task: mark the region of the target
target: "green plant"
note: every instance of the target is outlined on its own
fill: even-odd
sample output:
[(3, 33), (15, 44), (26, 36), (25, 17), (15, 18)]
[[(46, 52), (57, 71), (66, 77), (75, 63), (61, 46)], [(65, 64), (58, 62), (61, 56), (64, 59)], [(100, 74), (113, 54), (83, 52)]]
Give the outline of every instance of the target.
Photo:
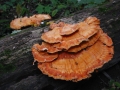
[(15, 70), (15, 64), (14, 66), (13, 62), (9, 63), (10, 64), (5, 64), (6, 60), (8, 60), (11, 56), (11, 50), (7, 49), (3, 51), (0, 55), (0, 57), (4, 57), (5, 58), (0, 58), (0, 73), (4, 73), (9, 72)]
[(78, 4), (77, 0), (72, 1), (74, 0), (64, 0), (66, 1), (62, 0), (61, 1), (55, 0), (47, 0), (49, 1), (46, 0), (46, 3), (42, 2), (43, 3), (38, 3), (38, 5), (35, 10), (39, 13), (44, 13), (52, 15), (51, 16), (56, 18), (57, 16), (57, 18), (61, 16), (65, 16), (64, 15), (66, 16), (73, 12), (77, 10), (80, 10), (80, 4)]
[(57, 17), (64, 16), (70, 15), (69, 14), (79, 10), (82, 8), (87, 8), (94, 7), (101, 4), (105, 2), (105, 0), (60, 0), (62, 1), (54, 0), (46, 0), (45, 4), (44, 2), (42, 2), (38, 3), (36, 9), (35, 10), (39, 13), (45, 13), (49, 14), (53, 17)]
[(16, 12), (18, 17), (20, 17), (24, 15), (27, 11), (27, 9), (18, 3), (16, 7)]
[(11, 20), (12, 20), (17, 17), (21, 17), (27, 15), (31, 14), (29, 13), (34, 13), (30, 11), (34, 11), (34, 9), (36, 6), (35, 2), (36, 3), (40, 0), (32, 0), (34, 1), (28, 0), (9, 0), (7, 1), (2, 1), (0, 5), (0, 37), (2, 37), (8, 34), (12, 33), (13, 30), (10, 28), (10, 24)]
[(106, 1), (107, 0), (11, 0), (5, 1), (7, 0), (3, 1), (3, 0), (2, 1), (0, 5), (0, 21), (1, 19), (0, 24), (0, 37), (4, 36), (11, 33), (12, 31), (12, 29), (10, 29), (10, 25), (9, 25), (12, 19), (14, 19), (16, 17), (29, 16), (37, 13), (41, 13), (50, 14), (52, 17), (54, 19), (65, 16), (67, 16), (74, 12), (81, 10), (83, 8), (87, 8), (94, 7), (100, 5)]
[(107, 90), (120, 90), (120, 83), (116, 81), (112, 80), (110, 80), (109, 85), (109, 89)]
[(5, 51), (1, 54), (0, 55), (1, 56), (5, 56), (9, 57), (10, 56), (12, 51), (9, 49), (5, 49), (7, 50), (3, 50)]
[(0, 63), (0, 73), (10, 72), (11, 71), (15, 70), (15, 66), (12, 64), (5, 64), (7, 65), (3, 64)]
[(101, 89), (103, 90), (120, 90), (120, 82), (118, 82), (114, 80), (110, 80), (108, 84), (108, 87), (106, 88)]
[(78, 2), (85, 5), (86, 6), (83, 8), (88, 8), (95, 7), (99, 5), (100, 5), (106, 1), (107, 0), (81, 0)]
[(10, 20), (6, 19), (1, 19), (0, 22), (0, 37), (7, 35), (5, 34), (11, 33), (11, 30), (9, 24)]

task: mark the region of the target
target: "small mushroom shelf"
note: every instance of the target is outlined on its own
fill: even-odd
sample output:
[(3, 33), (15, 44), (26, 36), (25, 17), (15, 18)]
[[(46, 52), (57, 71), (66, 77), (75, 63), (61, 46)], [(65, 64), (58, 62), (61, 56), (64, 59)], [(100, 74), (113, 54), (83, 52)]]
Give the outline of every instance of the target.
[(51, 16), (47, 14), (36, 14), (34, 15), (29, 17), (25, 16), (26, 17), (17, 18), (11, 21), (10, 24), (10, 28), (17, 30), (21, 29), (23, 27), (32, 26), (36, 26), (34, 27), (39, 26), (40, 26), (41, 22), (44, 20), (51, 19)]
[(69, 81), (69, 80), (72, 81), (76, 82), (90, 77), (92, 72), (94, 72), (94, 70), (102, 67), (105, 63), (109, 62), (112, 58), (114, 53), (114, 49), (112, 39), (105, 33), (103, 31), (100, 27), (100, 20), (95, 17), (89, 17), (82, 22), (81, 22), (74, 24), (69, 24), (62, 22), (56, 23), (52, 23), (50, 26), (50, 30), (44, 33), (43, 33), (41, 37), (43, 41), (41, 45), (39, 44), (34, 44), (32, 47), (32, 53), (35, 61), (36, 60), (38, 63), (38, 67), (42, 72), (42, 73), (54, 78), (55, 79), (59, 79)]

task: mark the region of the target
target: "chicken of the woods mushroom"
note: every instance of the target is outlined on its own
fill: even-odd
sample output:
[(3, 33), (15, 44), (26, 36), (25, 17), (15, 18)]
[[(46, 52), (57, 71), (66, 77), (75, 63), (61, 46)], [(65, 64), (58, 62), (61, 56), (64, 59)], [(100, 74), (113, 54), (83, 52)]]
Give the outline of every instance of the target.
[(34, 44), (32, 47), (32, 53), (35, 61), (36, 60), (38, 63), (38, 67), (42, 72), (50, 77), (52, 77), (55, 79), (59, 79), (63, 80), (72, 81), (76, 82), (90, 77), (92, 72), (94, 72), (95, 69), (101, 68), (104, 64), (108, 62), (113, 58), (114, 50), (112, 39), (105, 33), (103, 31), (100, 27), (100, 20), (95, 17), (89, 17), (82, 22), (81, 22), (74, 24), (68, 24), (63, 22), (57, 23), (52, 23), (50, 26), (50, 30), (44, 33), (43, 33), (41, 37), (43, 41), (42, 44)]
[(15, 19), (10, 22), (10, 27), (13, 29), (17, 30), (23, 28), (21, 27), (32, 26), (39, 26), (43, 20), (50, 19), (51, 19), (51, 16), (47, 14), (35, 14), (35, 15), (28, 17), (27, 16), (18, 18)]

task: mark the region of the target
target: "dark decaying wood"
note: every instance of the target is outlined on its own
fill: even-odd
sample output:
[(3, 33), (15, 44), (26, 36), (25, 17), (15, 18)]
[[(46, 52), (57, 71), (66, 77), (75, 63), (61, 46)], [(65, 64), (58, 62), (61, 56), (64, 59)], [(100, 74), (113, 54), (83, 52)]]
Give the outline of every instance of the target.
[[(31, 48), (34, 43), (41, 43), (42, 39), (41, 41), (40, 37), (42, 33), (42, 32), (48, 30), (48, 27), (40, 28), (35, 28), (31, 27), (15, 35), (6, 36), (6, 37), (0, 39), (0, 90), (101, 90), (106, 85), (104, 81), (105, 79), (105, 81), (110, 78), (106, 78), (102, 73), (96, 73), (89, 79), (77, 82), (66, 81), (58, 80), (54, 80), (54, 79), (42, 74), (38, 69), (35, 62), (35, 65), (33, 65), (33, 60), (34, 60), (31, 53)], [(101, 23), (101, 28), (113, 39), (114, 47), (115, 52), (114, 57), (110, 62), (106, 64), (100, 69), (96, 72), (101, 72), (108, 69), (109, 67), (108, 73), (110, 73), (110, 69), (113, 70), (111, 67), (118, 63), (120, 60), (120, 1), (118, 0), (112, 0), (112, 2), (111, 2), (107, 5), (97, 9), (86, 9), (76, 13), (72, 16), (67, 18), (63, 18), (55, 22), (63, 21), (69, 23), (74, 23), (79, 22), (88, 17), (89, 16), (95, 16), (100, 19)], [(111, 76), (115, 76), (113, 75), (111, 74)]]

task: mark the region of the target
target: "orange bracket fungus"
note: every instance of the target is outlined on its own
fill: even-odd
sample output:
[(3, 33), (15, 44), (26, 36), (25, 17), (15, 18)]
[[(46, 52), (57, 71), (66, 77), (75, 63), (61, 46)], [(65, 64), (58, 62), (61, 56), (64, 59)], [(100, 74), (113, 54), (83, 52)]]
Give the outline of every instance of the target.
[(28, 17), (27, 16), (22, 18), (21, 16), (21, 18), (17, 18), (13, 20), (10, 22), (10, 26), (12, 29), (16, 29), (17, 30), (23, 28), (21, 27), (31, 26), (29, 25), (38, 26), (42, 23), (40, 22), (47, 19), (51, 19), (50, 15), (46, 14), (35, 14), (35, 15)]
[(32, 48), (32, 53), (34, 58), (38, 63), (38, 67), (42, 72), (50, 77), (52, 77), (55, 79), (59, 79), (68, 81), (69, 80), (76, 82), (90, 77), (92, 72), (94, 72), (94, 70), (102, 67), (105, 63), (109, 62), (112, 58), (114, 53), (114, 49), (112, 39), (105, 33), (103, 31), (100, 27), (100, 20), (95, 17), (89, 17), (82, 22), (81, 22), (74, 24), (68, 24), (63, 22), (57, 23), (59, 24), (53, 23), (50, 26), (50, 30), (47, 32), (43, 33), (41, 37), (43, 41), (41, 45), (39, 44), (34, 44)]

